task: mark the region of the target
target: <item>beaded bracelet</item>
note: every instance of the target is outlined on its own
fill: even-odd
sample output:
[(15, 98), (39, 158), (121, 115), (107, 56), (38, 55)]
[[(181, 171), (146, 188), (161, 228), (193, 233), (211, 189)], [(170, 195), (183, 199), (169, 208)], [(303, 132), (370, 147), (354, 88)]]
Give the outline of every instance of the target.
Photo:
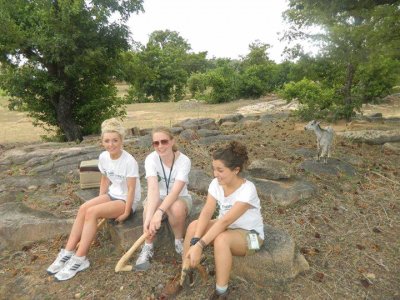
[(199, 246), (203, 249), (205, 249), (207, 245), (206, 244), (201, 238), (197, 243), (198, 245), (199, 243)]

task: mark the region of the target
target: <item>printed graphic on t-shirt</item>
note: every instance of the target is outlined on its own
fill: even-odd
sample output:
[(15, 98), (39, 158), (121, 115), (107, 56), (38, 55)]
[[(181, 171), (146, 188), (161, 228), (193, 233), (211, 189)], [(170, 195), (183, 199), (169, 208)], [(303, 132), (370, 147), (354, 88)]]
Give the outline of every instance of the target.
[(229, 211), (232, 207), (233, 205), (228, 203), (228, 204), (219, 203), (220, 205), (219, 204), (222, 215), (223, 214), (224, 214)]
[(112, 181), (118, 181), (126, 179), (124, 175), (115, 174), (113, 170), (105, 170), (106, 176)]

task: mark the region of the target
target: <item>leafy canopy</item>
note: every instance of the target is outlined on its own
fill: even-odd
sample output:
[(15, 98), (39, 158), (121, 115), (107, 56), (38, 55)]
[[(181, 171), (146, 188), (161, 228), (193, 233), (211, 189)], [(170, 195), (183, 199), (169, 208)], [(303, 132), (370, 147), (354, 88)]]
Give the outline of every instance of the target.
[(117, 69), (120, 52), (129, 48), (127, 40), (129, 35), (128, 29), (123, 23), (131, 14), (142, 10), (142, 0), (56, 0), (14, 1), (0, 0), (0, 17), (3, 23), (0, 29), (0, 36), (1, 88), (5, 89), (11, 97), (10, 108), (26, 110), (34, 118), (35, 124), (56, 129), (57, 133), (67, 140), (82, 140), (83, 135), (98, 131), (100, 123), (106, 118), (124, 115), (123, 102), (116, 97), (116, 90), (113, 84), (113, 76), (118, 73)]

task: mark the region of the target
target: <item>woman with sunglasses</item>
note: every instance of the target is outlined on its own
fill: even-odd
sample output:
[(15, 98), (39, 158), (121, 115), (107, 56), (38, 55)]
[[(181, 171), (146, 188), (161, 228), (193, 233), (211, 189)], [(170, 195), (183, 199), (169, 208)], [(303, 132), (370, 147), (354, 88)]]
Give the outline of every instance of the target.
[(185, 230), (185, 221), (187, 216), (190, 212), (192, 205), (192, 199), (188, 192), (187, 186), (191, 163), (190, 159), (185, 155), (178, 151), (174, 138), (170, 130), (165, 127), (159, 127), (152, 130), (152, 144), (155, 150), (146, 157), (145, 162), (145, 168), (147, 183), (147, 197), (144, 203), (143, 221), (144, 219), (143, 230), (149, 235), (136, 262), (135, 269), (141, 271), (147, 270), (150, 266), (150, 260), (154, 254), (153, 241), (164, 217), (167, 217), (175, 237), (175, 249), (178, 254), (182, 256), (183, 248), (183, 238)]
[(81, 205), (79, 209), (68, 239), (65, 249), (61, 249), (55, 261), (48, 267), (47, 272), (52, 275), (55, 274), (56, 280), (62, 281), (70, 279), (79, 272), (87, 269), (90, 265), (89, 261), (86, 257), (97, 230), (97, 222), (99, 218), (116, 219), (116, 221), (121, 222), (128, 218), (136, 209), (140, 201), (141, 193), (139, 178), (139, 170), (137, 162), (134, 157), (123, 149), (123, 142), (125, 130), (120, 121), (114, 118), (103, 121), (101, 128), (101, 138), (102, 144), (105, 150), (100, 154), (98, 166), (102, 174), (101, 178), (99, 195)]

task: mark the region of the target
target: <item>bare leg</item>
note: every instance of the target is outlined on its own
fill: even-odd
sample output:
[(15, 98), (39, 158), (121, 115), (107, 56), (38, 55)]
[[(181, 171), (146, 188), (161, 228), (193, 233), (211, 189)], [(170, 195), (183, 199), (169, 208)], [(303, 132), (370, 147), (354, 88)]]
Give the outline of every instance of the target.
[(85, 220), (85, 216), (86, 212), (90, 207), (110, 201), (109, 195), (105, 194), (94, 198), (81, 205), (79, 209), (73, 225), (66, 245), (65, 249), (70, 251), (74, 250), (78, 242), (80, 241), (83, 228)]
[(216, 270), (216, 284), (219, 286), (224, 286), (228, 285), (231, 270), (232, 266), (233, 255), (238, 256), (245, 256), (247, 249), (247, 243), (242, 234), (234, 230), (229, 230), (223, 232), (216, 237), (214, 241), (214, 255)]
[(86, 211), (84, 224), (81, 236), (79, 247), (76, 253), (77, 256), (85, 256), (88, 252), (90, 246), (95, 236), (97, 229), (97, 222), (98, 218), (115, 218), (119, 216), (124, 213), (125, 207), (125, 202), (118, 200), (104, 203), (91, 207)]
[(187, 206), (185, 202), (181, 200), (176, 200), (167, 211), (168, 219), (169, 223), (171, 226), (173, 232), (176, 239), (180, 239), (184, 236), (185, 226), (185, 222), (188, 211)]

